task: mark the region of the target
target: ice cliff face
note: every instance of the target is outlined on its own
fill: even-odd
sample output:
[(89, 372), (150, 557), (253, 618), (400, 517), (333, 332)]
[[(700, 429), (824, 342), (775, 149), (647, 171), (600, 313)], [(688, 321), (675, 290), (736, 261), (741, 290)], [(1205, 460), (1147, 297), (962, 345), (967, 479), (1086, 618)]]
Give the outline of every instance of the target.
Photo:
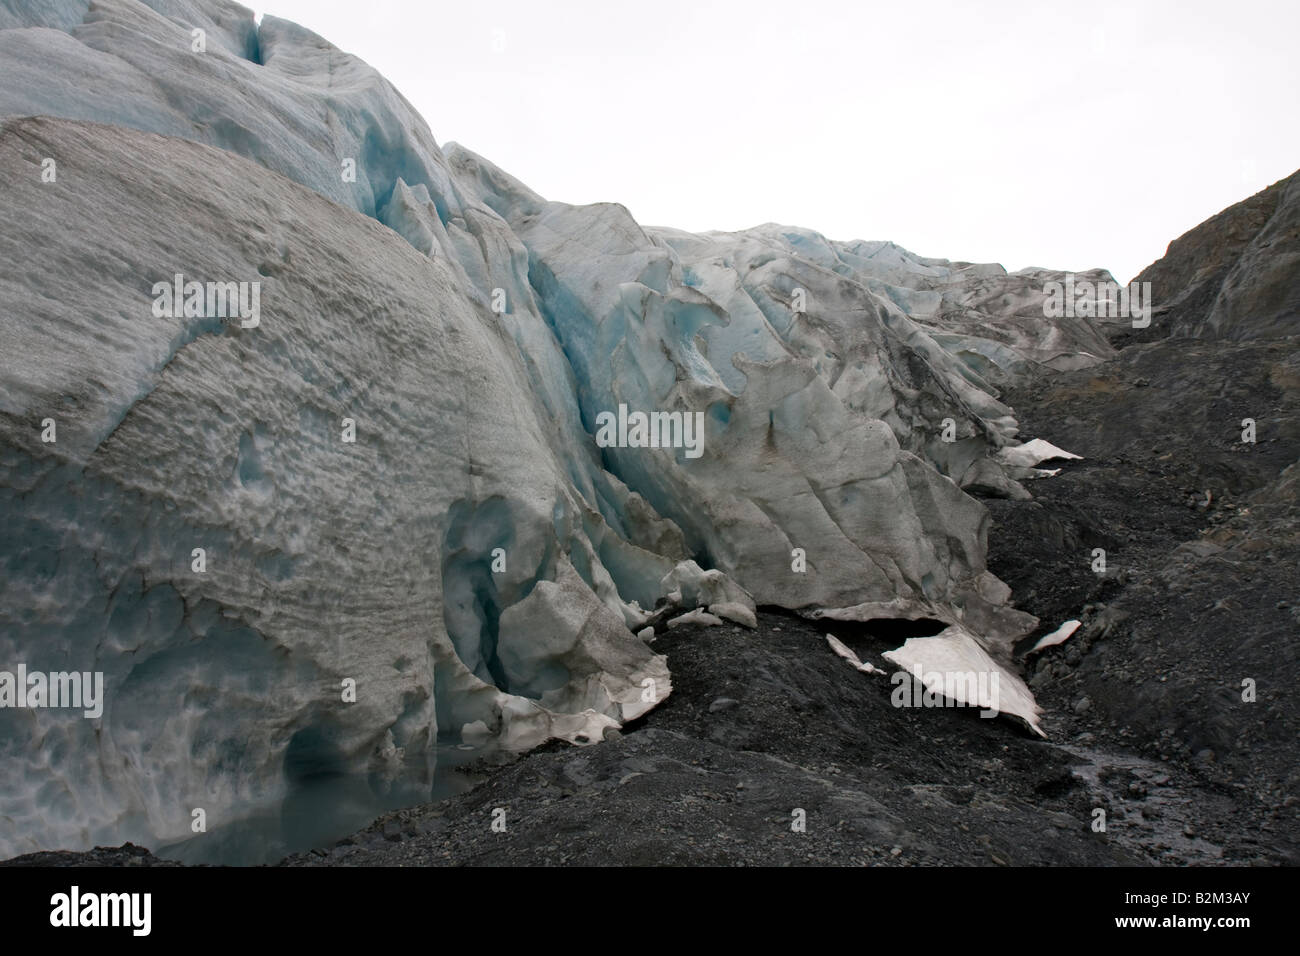
[[(1043, 320), (1043, 284), (1058, 274), (919, 258), (889, 243), (834, 243), (811, 231), (777, 226), (700, 235), (640, 226), (623, 206), (550, 203), (467, 149), (438, 146), (423, 120), (379, 74), (301, 27), (218, 1), (0, 2), (0, 288), (5, 349), (0, 366), (0, 669), (103, 671), (107, 698), (98, 720), (51, 708), (0, 708), (0, 854), (132, 839), (154, 845), (190, 836), (196, 807), (212, 826), (282, 804), (313, 778), (358, 774), (373, 794), (428, 785), (440, 743), (521, 750), (554, 736), (584, 744), (648, 709), (671, 691), (666, 662), (635, 636), (666, 597), (744, 620), (757, 603), (846, 618), (932, 618), (943, 623), (945, 652), (1005, 663), (1007, 646), (1035, 625), (984, 566), (986, 509), (967, 493), (1025, 495), (998, 457), (1018, 432), (996, 384), (1034, 369), (1084, 366), (1111, 353), (1088, 320)], [(697, 450), (629, 442), (628, 416), (699, 425)], [(257, 311), (214, 316), (208, 283), (231, 283)], [(622, 442), (602, 435), (612, 415)]]

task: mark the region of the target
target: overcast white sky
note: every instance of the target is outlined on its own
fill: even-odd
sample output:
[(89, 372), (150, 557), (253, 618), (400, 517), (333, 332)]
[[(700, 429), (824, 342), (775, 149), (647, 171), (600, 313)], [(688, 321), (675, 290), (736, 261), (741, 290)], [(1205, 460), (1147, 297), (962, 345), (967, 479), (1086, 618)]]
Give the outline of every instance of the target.
[(743, 228), (768, 221), (811, 227), (835, 239), (889, 239), (925, 256), (1077, 270), (1103, 266), (1123, 282), (1162, 254), (1169, 241), (1214, 213), (1300, 168), (1300, 2), (1290, 0), (1144, 0), (1064, 3), (1051, 0), (842, 0), (458, 0), (243, 0), (259, 11), (296, 21), (381, 70), (423, 114), (439, 142), (456, 141), (491, 160), (548, 198), (573, 203), (620, 201), (642, 223), (695, 230)]

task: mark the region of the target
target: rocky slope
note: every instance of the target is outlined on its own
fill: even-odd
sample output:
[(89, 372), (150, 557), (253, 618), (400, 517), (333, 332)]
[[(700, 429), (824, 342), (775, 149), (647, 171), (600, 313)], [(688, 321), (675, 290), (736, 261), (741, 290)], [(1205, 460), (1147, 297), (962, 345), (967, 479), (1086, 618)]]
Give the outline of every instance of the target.
[[(1294, 277), (1300, 268), (1300, 175), (1296, 174), (1223, 211), (1171, 242), (1165, 256), (1141, 272), (1133, 281), (1150, 282), (1157, 307), (1151, 329), (1140, 334), (1142, 341), (1171, 336), (1242, 341), (1295, 335), (1300, 317), (1300, 297)], [(1111, 333), (1129, 339), (1134, 333), (1115, 324)]]

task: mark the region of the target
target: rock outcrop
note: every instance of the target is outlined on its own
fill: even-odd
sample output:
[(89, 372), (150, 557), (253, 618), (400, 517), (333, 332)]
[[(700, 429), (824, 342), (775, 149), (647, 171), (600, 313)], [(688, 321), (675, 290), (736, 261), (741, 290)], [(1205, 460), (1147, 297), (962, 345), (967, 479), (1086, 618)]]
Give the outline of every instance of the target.
[(1247, 341), (1300, 334), (1300, 286), (1295, 279), (1300, 270), (1300, 171), (1217, 214), (1171, 242), (1165, 256), (1142, 271), (1134, 281), (1151, 283), (1157, 310), (1152, 325), (1168, 336)]

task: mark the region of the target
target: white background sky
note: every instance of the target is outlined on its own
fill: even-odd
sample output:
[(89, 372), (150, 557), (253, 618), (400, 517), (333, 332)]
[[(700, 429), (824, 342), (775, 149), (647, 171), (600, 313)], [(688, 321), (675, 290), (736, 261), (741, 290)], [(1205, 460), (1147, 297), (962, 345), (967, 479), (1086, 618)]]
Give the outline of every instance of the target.
[(573, 203), (620, 201), (641, 223), (696, 230), (745, 228), (768, 220), (813, 228), (835, 239), (890, 239), (924, 256), (1076, 270), (1103, 266), (1123, 282), (1164, 253), (1167, 243), (1196, 223), (1300, 168), (1300, 1), (1291, 0), (1142, 0), (1068, 3), (1051, 0), (742, 0), (456, 0), (243, 0), (262, 12), (298, 22), (381, 70), (423, 115), (440, 143), (454, 140), (489, 159), (548, 198)]

